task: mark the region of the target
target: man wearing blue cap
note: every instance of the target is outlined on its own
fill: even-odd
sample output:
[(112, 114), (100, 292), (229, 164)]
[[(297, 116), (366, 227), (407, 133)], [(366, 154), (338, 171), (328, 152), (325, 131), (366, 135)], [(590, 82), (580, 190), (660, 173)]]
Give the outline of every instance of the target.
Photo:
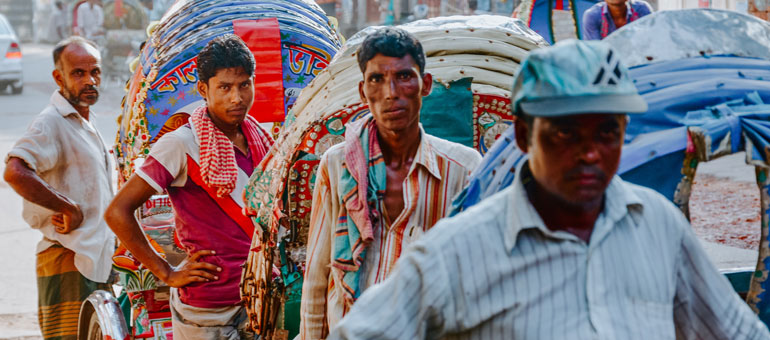
[(518, 167), (514, 184), (453, 218), (444, 219), (403, 254), (390, 278), (366, 291), (328, 339), (747, 339), (770, 339), (770, 333), (708, 259), (684, 216), (673, 204), (654, 191), (628, 183), (616, 176), (628, 113), (644, 113), (648, 107), (635, 88), (618, 56), (604, 43), (571, 40), (531, 52), (514, 81), (512, 109), (518, 118), (515, 123), (516, 143), (530, 158)]

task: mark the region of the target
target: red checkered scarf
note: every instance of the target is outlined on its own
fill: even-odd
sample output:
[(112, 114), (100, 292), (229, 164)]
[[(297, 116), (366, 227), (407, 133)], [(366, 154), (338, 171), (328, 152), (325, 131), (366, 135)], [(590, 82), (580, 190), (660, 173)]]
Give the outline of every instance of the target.
[[(234, 190), (237, 179), (238, 170), (235, 155), (234, 145), (220, 129), (215, 126), (208, 114), (207, 106), (203, 105), (197, 108), (190, 117), (194, 132), (198, 137), (200, 145), (200, 170), (203, 181), (208, 185), (217, 189), (217, 196), (222, 197), (228, 195)], [(241, 124), (242, 131), (246, 139), (254, 167), (256, 167), (266, 154), (273, 141), (259, 126), (257, 121), (248, 114)]]

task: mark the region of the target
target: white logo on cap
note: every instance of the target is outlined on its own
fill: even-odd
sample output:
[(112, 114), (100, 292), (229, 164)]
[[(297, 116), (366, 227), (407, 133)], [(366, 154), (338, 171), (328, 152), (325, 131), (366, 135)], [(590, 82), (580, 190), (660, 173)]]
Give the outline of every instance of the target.
[(614, 58), (613, 50), (610, 50), (607, 56), (603, 61), (602, 65), (601, 65), (593, 83), (593, 85), (602, 85), (606, 86), (613, 85), (619, 85), (622, 75), (619, 64), (620, 62), (619, 58)]

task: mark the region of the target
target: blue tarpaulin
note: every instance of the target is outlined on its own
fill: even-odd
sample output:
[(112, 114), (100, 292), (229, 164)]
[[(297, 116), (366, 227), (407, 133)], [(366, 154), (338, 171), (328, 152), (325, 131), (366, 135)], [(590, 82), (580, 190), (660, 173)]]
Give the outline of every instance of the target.
[[(663, 62), (635, 67), (630, 70), (630, 76), (634, 78), (640, 93), (648, 103), (650, 111), (641, 115), (633, 115), (629, 123), (619, 173), (626, 180), (653, 188), (673, 201), (679, 181), (688, 141), (688, 127), (698, 127), (711, 143), (705, 161), (717, 153), (721, 142), (731, 145), (727, 153), (742, 151), (746, 147), (744, 139), (751, 140), (746, 160), (756, 164), (769, 164), (764, 150), (770, 146), (770, 106), (763, 103), (770, 103), (770, 61), (743, 57), (722, 56), (718, 57), (701, 57)], [(513, 180), (515, 167), (526, 157), (515, 145), (513, 129), (509, 129), (494, 145), (472, 176), (469, 186), (463, 194), (455, 203), (456, 211), (463, 210), (484, 198), (508, 186)]]
[[(629, 123), (618, 174), (627, 181), (655, 189), (678, 205), (686, 213), (692, 181), (699, 162), (742, 151), (746, 151), (746, 162), (766, 169), (770, 164), (770, 61), (736, 56), (700, 57), (668, 61), (634, 67), (630, 71), (640, 93), (649, 104), (649, 111), (641, 115), (633, 115)], [(510, 185), (515, 177), (515, 169), (527, 156), (516, 147), (513, 128), (509, 128), (497, 141), (485, 156), (481, 164), (472, 175), (468, 186), (454, 202), (454, 215)], [(770, 325), (770, 280), (763, 279), (770, 265), (770, 257), (764, 257), (759, 261), (757, 273), (752, 274), (759, 291), (754, 297), (749, 291), (749, 303), (755, 307), (761, 320)], [(758, 182), (763, 190), (770, 190), (766, 172), (758, 172)], [(770, 210), (764, 209), (761, 214), (767, 218)]]

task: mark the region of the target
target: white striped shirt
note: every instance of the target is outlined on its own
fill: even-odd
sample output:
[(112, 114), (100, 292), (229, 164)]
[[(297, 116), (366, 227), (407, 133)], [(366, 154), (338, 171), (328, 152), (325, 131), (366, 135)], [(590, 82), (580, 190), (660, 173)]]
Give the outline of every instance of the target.
[(328, 339), (715, 339), (769, 339), (770, 335), (766, 327), (732, 289), (728, 281), (710, 262), (681, 212), (658, 193), (614, 178), (605, 193), (605, 207), (597, 220), (589, 244), (566, 232), (548, 230), (531, 204), (518, 175), (513, 185), (453, 218), (442, 220), (432, 230), (406, 250), (393, 273), (383, 282), (366, 291)]
[[(453, 197), (462, 191), (472, 171), (482, 159), (478, 152), (468, 147), (429, 135), (421, 131), (421, 142), (408, 173), (403, 183), (404, 207), (399, 216), (391, 216), (390, 224), (387, 217), (373, 221), (374, 239), (367, 249), (359, 280), (362, 291), (386, 278), (395, 266), (397, 260), (410, 243), (418, 239), (450, 211)], [(318, 169), (311, 214), (305, 277), (303, 286), (301, 310), (301, 339), (323, 339), (329, 329), (334, 327), (348, 309), (341, 286), (330, 273), (330, 265), (333, 259), (333, 241), (340, 209), (338, 192), (344, 158), (344, 142), (329, 149), (323, 156)], [(386, 216), (382, 200), (378, 209), (381, 216)]]

